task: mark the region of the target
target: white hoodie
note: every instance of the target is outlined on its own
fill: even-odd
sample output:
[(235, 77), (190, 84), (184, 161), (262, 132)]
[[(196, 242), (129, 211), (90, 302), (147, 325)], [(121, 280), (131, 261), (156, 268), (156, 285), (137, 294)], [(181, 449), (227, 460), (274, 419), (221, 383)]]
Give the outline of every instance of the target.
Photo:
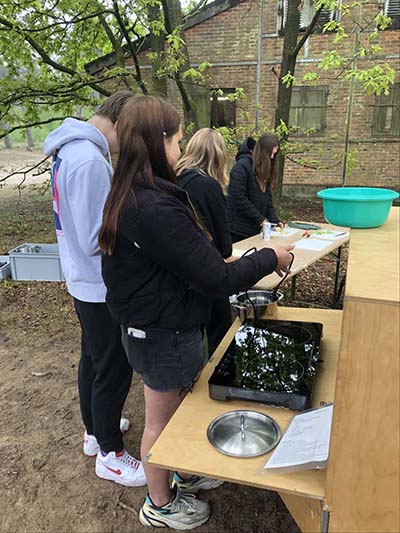
[(109, 191), (113, 171), (110, 161), (108, 141), (102, 133), (92, 125), (72, 118), (68, 118), (63, 121), (62, 125), (48, 135), (44, 143), (44, 151), (46, 155), (54, 155), (51, 174), (54, 215), (61, 262), (69, 293), (79, 300), (86, 302), (105, 302), (106, 289), (101, 276), (101, 253), (98, 243), (98, 235), (101, 224), (103, 208)]

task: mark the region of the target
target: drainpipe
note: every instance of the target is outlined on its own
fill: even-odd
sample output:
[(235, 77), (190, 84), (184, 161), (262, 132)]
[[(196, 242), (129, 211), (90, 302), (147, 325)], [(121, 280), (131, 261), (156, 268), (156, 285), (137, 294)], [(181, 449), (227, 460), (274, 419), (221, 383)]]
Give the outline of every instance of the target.
[[(352, 115), (354, 92), (355, 80), (353, 76), (350, 81), (348, 104), (346, 114), (346, 119), (345, 123), (346, 127), (345, 132), (344, 155), (343, 158), (342, 181), (342, 186), (346, 185), (348, 159), (347, 154), (349, 148), (350, 140), (351, 121)], [(360, 32), (362, 9), (362, 2), (360, 2), (358, 12), (358, 19), (355, 30), (355, 34), (353, 54), (354, 57), (351, 68), (355, 69), (357, 62), (357, 53), (359, 48), (360, 38)]]
[(255, 131), (257, 132), (259, 128), (259, 121), (260, 111), (259, 107), (260, 97), (261, 68), (262, 48), (262, 41), (263, 19), (263, 10), (264, 2), (263, 0), (259, 0), (259, 17), (258, 32), (257, 55), (257, 63), (256, 84), (255, 105), (256, 103), (255, 118)]

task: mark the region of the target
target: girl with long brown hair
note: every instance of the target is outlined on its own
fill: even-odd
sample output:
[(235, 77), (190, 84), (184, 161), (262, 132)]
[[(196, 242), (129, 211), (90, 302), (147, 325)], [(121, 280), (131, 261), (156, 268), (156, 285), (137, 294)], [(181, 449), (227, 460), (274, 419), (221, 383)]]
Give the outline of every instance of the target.
[[(130, 364), (144, 380), (145, 425), (141, 446), (141, 457), (145, 456), (195, 381), (202, 368), (204, 357), (201, 327), (208, 319), (211, 297), (224, 297), (249, 287), (274, 270), (281, 274), (287, 269), (291, 259), (290, 246), (262, 250), (232, 263), (226, 263), (202, 229), (185, 192), (175, 184), (175, 167), (180, 154), (179, 143), (182, 137), (179, 115), (169, 103), (155, 96), (132, 97), (124, 106), (117, 128), (119, 156), (110, 191), (105, 207), (99, 241), (104, 254), (102, 271), (107, 290), (107, 302), (122, 328), (122, 339)], [(147, 526), (192, 529), (206, 522), (210, 513), (208, 504), (197, 499), (192, 492), (217, 487), (221, 481), (175, 473), (171, 490), (167, 471), (144, 463), (148, 487), (148, 495), (139, 513), (140, 522)]]
[(266, 220), (281, 227), (285, 226), (279, 219), (273, 206), (272, 191), (276, 177), (277, 167), (277, 155), (280, 149), (279, 142), (276, 136), (270, 133), (262, 134), (257, 142), (249, 136), (238, 150), (235, 163), (230, 173), (230, 179), (228, 191), (228, 205), (229, 219), (232, 241), (236, 242), (259, 233), (263, 222)]

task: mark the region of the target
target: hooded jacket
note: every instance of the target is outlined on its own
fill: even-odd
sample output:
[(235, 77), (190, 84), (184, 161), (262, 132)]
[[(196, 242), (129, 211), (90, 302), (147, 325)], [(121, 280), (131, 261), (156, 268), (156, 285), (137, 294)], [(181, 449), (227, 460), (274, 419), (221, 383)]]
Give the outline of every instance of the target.
[(117, 321), (123, 326), (143, 329), (154, 328), (184, 330), (203, 325), (208, 321), (212, 298), (223, 298), (252, 286), (261, 278), (275, 270), (278, 258), (273, 250), (266, 248), (233, 262), (225, 263), (221, 255), (197, 224), (186, 191), (163, 179), (156, 178), (154, 187), (147, 185), (134, 187), (135, 201), (125, 207), (119, 221), (115, 249), (112, 255), (104, 255), (102, 260), (104, 280), (107, 286), (107, 302)]
[(268, 185), (264, 193), (260, 188), (253, 170), (252, 151), (256, 143), (254, 139), (249, 136), (239, 148), (236, 158), (236, 161), (230, 173), (230, 181), (228, 191), (228, 212), (230, 228), (231, 232), (244, 238), (252, 236), (260, 232), (260, 226), (263, 220), (267, 219), (272, 223), (280, 222), (273, 206), (271, 189)]
[(216, 247), (224, 258), (232, 256), (232, 243), (228, 223), (226, 209), (226, 202), (221, 185), (214, 179), (208, 175), (202, 173), (196, 169), (187, 169), (177, 176), (177, 184), (189, 194), (189, 197), (198, 215), (211, 235)]
[(59, 127), (48, 135), (44, 143), (44, 154), (53, 156), (51, 175), (54, 218), (62, 268), (69, 293), (79, 300), (86, 302), (105, 302), (106, 289), (101, 274), (101, 254), (98, 242), (98, 234), (102, 220), (102, 212), (110, 187), (110, 183), (113, 171), (110, 161), (108, 140), (94, 125), (67, 117)]

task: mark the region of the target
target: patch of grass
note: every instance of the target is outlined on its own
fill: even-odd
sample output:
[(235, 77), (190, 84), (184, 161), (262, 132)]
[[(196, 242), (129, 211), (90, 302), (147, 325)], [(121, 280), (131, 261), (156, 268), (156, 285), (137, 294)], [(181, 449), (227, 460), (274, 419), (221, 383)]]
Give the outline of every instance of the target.
[(17, 195), (8, 197), (2, 199), (0, 205), (0, 254), (4, 254), (19, 245), (25, 242), (52, 243), (56, 241), (56, 237), (54, 227), (51, 197), (49, 193), (42, 195), (35, 192), (30, 192), (24, 189), (19, 198)]

